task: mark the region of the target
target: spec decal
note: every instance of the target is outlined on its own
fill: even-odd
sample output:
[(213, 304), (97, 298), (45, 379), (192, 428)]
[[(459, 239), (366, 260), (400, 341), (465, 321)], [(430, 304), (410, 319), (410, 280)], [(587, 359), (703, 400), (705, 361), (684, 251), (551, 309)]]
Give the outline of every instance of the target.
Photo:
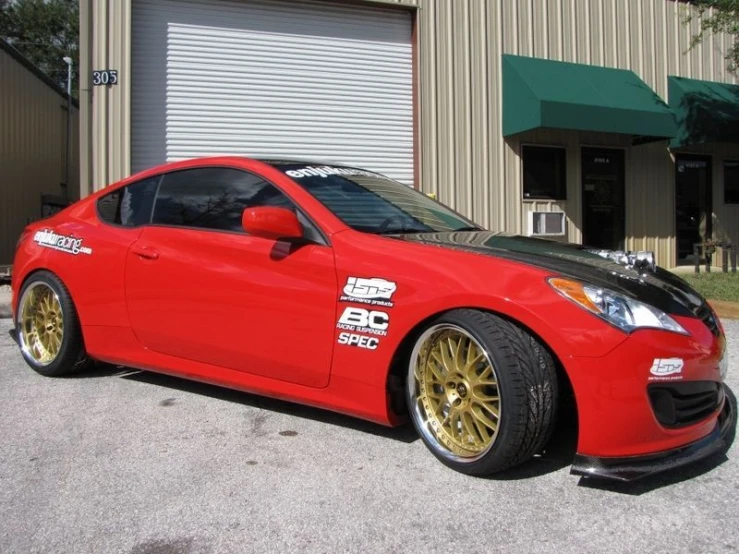
[(680, 358), (670, 358), (668, 359), (654, 359), (653, 364), (650, 370), (651, 374), (659, 378), (664, 378), (669, 377), (672, 379), (681, 379), (682, 377), (676, 375), (681, 374), (685, 362)]
[(371, 350), (375, 350), (379, 344), (379, 339), (374, 337), (345, 332), (340, 332), (338, 340), (338, 344), (353, 346), (357, 346), (357, 347)]
[(382, 175), (368, 171), (354, 168), (323, 166), (317, 167), (309, 166), (304, 168), (295, 170), (289, 170), (285, 172), (288, 176), (298, 179), (305, 177), (318, 176), (325, 178), (330, 175), (353, 176), (365, 176), (378, 177), (388, 179)]
[(372, 278), (348, 277), (347, 282), (343, 289), (344, 295), (340, 296), (340, 301), (362, 303), (387, 307), (393, 307), (394, 303), (390, 301), (397, 288), (396, 283), (380, 278)]
[(362, 308), (350, 307), (346, 307), (337, 324), (337, 328), (346, 331), (358, 332), (381, 336), (386, 336), (389, 325), (389, 317), (387, 313), (379, 311), (370, 311)]
[(43, 247), (50, 248), (75, 255), (82, 254), (92, 255), (92, 249), (83, 245), (83, 239), (54, 233), (51, 229), (44, 229), (36, 232), (34, 236), (33, 241)]

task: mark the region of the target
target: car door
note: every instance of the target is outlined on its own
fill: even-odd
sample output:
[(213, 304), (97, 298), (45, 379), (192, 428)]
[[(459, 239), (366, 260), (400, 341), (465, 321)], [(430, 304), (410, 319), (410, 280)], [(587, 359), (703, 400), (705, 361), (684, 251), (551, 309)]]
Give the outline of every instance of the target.
[[(126, 299), (132, 327), (137, 338), (146, 347), (163, 354), (313, 387), (322, 387), (328, 384), (336, 319), (337, 280), (332, 249), (324, 242), (298, 245), (247, 235), (241, 227), (241, 215), (245, 207), (268, 205), (297, 209), (282, 192), (256, 175), (233, 168), (208, 167), (183, 170), (163, 175), (156, 198), (152, 220), (129, 250), (126, 263)], [(308, 231), (321, 235), (305, 218)]]

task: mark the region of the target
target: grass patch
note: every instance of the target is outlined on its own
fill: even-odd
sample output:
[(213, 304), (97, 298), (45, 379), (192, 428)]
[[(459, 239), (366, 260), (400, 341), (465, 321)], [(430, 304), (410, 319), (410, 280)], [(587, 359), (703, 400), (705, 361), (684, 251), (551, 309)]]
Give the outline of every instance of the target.
[(714, 273), (704, 273), (697, 274), (691, 273), (679, 275), (707, 299), (735, 302), (739, 302), (739, 273)]

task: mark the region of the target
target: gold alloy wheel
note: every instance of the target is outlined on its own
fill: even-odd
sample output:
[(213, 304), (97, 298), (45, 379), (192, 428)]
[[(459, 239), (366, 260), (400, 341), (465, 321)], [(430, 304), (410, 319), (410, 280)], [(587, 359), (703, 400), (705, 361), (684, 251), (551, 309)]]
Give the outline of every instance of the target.
[(53, 363), (60, 351), (64, 335), (63, 312), (58, 296), (50, 286), (42, 282), (38, 282), (29, 286), (24, 292), (19, 303), (18, 323), (21, 346), (24, 352), (38, 364), (44, 366)]
[(465, 330), (454, 325), (442, 324), (430, 328), (418, 340), (411, 359), (413, 374), (414, 409), (423, 434), (449, 452), (447, 456), (457, 460), (470, 462), (478, 459), (490, 449), (497, 437), (501, 413), (501, 403), (495, 369), (483, 347)]

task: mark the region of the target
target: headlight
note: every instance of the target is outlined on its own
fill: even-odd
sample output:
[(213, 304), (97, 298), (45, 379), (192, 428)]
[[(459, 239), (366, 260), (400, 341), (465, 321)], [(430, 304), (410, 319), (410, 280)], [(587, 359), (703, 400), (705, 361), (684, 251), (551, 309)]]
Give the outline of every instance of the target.
[(551, 278), (547, 281), (557, 292), (587, 310), (626, 332), (642, 328), (654, 328), (684, 334), (689, 334), (681, 325), (668, 315), (656, 308), (615, 292), (576, 281), (562, 278)]

